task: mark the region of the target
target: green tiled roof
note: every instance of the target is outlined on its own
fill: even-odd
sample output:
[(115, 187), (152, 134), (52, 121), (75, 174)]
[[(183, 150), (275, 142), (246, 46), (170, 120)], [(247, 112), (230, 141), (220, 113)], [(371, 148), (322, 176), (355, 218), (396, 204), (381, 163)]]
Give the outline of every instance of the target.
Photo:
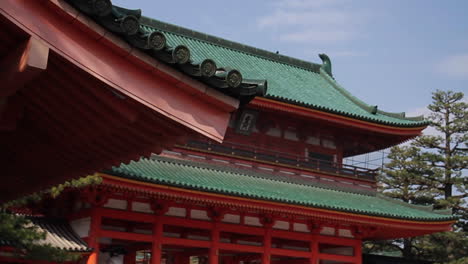
[(414, 127), (428, 124), (421, 117), (413, 118), (405, 118), (403, 113), (389, 113), (379, 110), (373, 115), (374, 106), (367, 105), (344, 90), (337, 82), (321, 69), (321, 65), (300, 60), (258, 49), (173, 25), (152, 19), (144, 17), (140, 19), (142, 27), (148, 31), (156, 31), (164, 33), (170, 46), (184, 45), (190, 48), (192, 58), (196, 61), (202, 61), (206, 59), (214, 59), (221, 65), (225, 65), (240, 71), (245, 79), (264, 79), (268, 81), (268, 89), (266, 97), (324, 111), (352, 117), (358, 119), (395, 126)]
[(443, 215), (427, 209), (419, 208), (375, 195), (355, 193), (286, 181), (280, 178), (266, 177), (247, 170), (236, 169), (232, 170), (228, 168), (211, 165), (160, 157), (149, 159), (142, 158), (139, 162), (132, 162), (127, 165), (123, 164), (119, 167), (113, 167), (108, 173), (116, 176), (165, 185), (214, 193), (219, 193), (233, 196), (272, 201), (289, 204), (293, 204), (317, 208), (321, 208), (367, 215), (381, 216), (389, 218), (428, 221), (441, 221), (455, 219), (450, 215)]
[(213, 59), (203, 59), (199, 61), (191, 55), (192, 51), (185, 45), (178, 43), (168, 43), (165, 36), (162, 32), (151, 29), (146, 29), (141, 26), (141, 10), (130, 10), (112, 5), (111, 0), (95, 0), (91, 1), (75, 0), (67, 0), (79, 10), (94, 19), (97, 23), (126, 41), (134, 48), (146, 53), (148, 55), (188, 75), (193, 78), (205, 83), (223, 93), (239, 100), (241, 104), (245, 104), (249, 102), (257, 96), (264, 96), (267, 89), (267, 80), (250, 79), (244, 78), (241, 72), (226, 65), (221, 65)]

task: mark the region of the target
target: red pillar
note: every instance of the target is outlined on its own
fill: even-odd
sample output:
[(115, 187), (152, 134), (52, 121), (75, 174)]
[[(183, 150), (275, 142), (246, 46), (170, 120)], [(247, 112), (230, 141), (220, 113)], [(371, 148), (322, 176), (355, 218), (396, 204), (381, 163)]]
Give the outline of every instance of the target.
[(152, 258), (151, 263), (154, 264), (161, 264), (162, 250), (163, 226), (162, 219), (158, 216), (155, 223), (154, 222), (153, 231), (153, 236), (152, 251), (151, 256)]
[(101, 222), (101, 216), (99, 212), (99, 208), (93, 208), (91, 215), (91, 219), (89, 235), (88, 244), (90, 248), (93, 248), (93, 250), (89, 256), (87, 262), (85, 263), (90, 264), (98, 264), (99, 248), (99, 233)]
[(263, 242), (264, 252), (262, 255), (262, 264), (269, 264), (271, 260), (271, 250), (272, 230), (272, 226), (271, 224), (267, 224), (266, 226), (265, 224), (265, 233)]
[(312, 238), (310, 242), (310, 247), (312, 255), (310, 259), (310, 264), (318, 264), (319, 262), (318, 256), (319, 252), (318, 237), (318, 235), (312, 235)]
[(220, 235), (219, 224), (219, 220), (221, 219), (215, 219), (214, 222), (215, 220), (213, 227), (211, 235), (212, 243), (209, 253), (209, 264), (218, 264), (219, 260), (219, 241)]
[(362, 262), (362, 241), (357, 239), (356, 244), (354, 247), (355, 263), (356, 264), (361, 264)]

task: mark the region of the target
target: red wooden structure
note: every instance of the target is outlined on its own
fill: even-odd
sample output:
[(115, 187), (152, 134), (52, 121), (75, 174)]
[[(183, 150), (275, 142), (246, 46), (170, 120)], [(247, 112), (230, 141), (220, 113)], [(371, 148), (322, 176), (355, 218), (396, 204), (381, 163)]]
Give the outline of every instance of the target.
[[(4, 201), (32, 191), (37, 191), (72, 178), (76, 178), (153, 153), (159, 153), (166, 148), (170, 148), (176, 143), (181, 143), (191, 134), (198, 133), (219, 142), (223, 139), (230, 113), (238, 107), (238, 100), (227, 96), (157, 61), (132, 47), (62, 1), (33, 1), (8, 0), (0, 2), (0, 77), (2, 84), (0, 91), (0, 128), (1, 164), (4, 169), (0, 191), (0, 200)], [(13, 190), (7, 186), (18, 186)]]
[[(103, 263), (228, 264), (266, 263), (357, 264), (362, 262), (361, 245), (363, 240), (408, 237), (449, 230), (455, 218), (435, 211), (390, 200), (377, 194), (376, 170), (342, 164), (343, 158), (389, 147), (418, 136), (428, 123), (421, 119), (404, 117), (404, 113), (387, 113), (364, 103), (349, 94), (333, 78), (330, 59), (321, 53), (322, 64), (310, 63), (231, 42), (141, 16), (141, 12), (113, 6), (109, 0), (30, 1), (6, 0), (0, 3), (1, 34), (0, 55), (7, 85), (0, 93), (2, 100), (1, 143), (6, 151), (0, 154), (9, 174), (3, 178), (7, 186), (14, 186), (13, 182), (29, 183), (19, 191), (2, 188), (2, 200), (99, 170), (103, 180), (101, 184), (80, 189), (68, 189), (57, 199), (47, 199), (27, 210), (34, 215), (65, 218), (78, 237), (84, 239), (92, 250), (81, 261), (91, 264)], [(216, 63), (227, 64), (219, 68)]]

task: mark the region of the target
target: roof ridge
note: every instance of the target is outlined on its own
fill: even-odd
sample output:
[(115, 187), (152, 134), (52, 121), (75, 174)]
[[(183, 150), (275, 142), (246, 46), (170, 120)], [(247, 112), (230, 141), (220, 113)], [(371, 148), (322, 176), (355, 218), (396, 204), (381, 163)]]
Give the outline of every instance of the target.
[[(334, 191), (342, 192), (351, 193), (359, 195), (371, 196), (375, 196), (377, 193), (369, 190), (359, 190), (351, 188), (344, 187), (321, 183), (315, 183), (305, 180), (300, 182), (299, 179), (289, 178), (289, 177), (276, 174), (270, 174), (265, 172), (261, 172), (255, 171), (255, 174), (259, 176), (252, 175), (250, 170), (240, 168), (228, 167), (214, 164), (210, 164), (193, 161), (160, 156), (158, 155), (152, 155), (150, 159), (144, 158), (141, 159), (155, 160), (188, 166), (197, 167), (205, 169), (231, 173), (249, 177), (258, 178), (268, 180), (293, 184), (304, 186), (308, 186), (323, 189)], [(277, 178), (271, 178), (273, 177), (279, 177)]]
[(142, 16), (140, 20), (142, 24), (146, 26), (160, 28), (175, 34), (187, 37), (195, 38), (198, 40), (206, 42), (211, 44), (245, 53), (265, 59), (290, 65), (296, 67), (318, 73), (320, 69), (321, 64), (311, 62), (280, 54), (266, 50), (243, 44), (239, 42), (229, 40), (208, 34), (162, 21), (144, 16)]
[(373, 114), (380, 114), (402, 120), (419, 121), (424, 121), (424, 115), (413, 117), (406, 117), (404, 112), (397, 113), (384, 111), (379, 109), (377, 105), (373, 106), (366, 103), (362, 100), (353, 95), (339, 84), (339, 83), (330, 76), (322, 69), (320, 69), (320, 75), (326, 80), (339, 92), (348, 99), (361, 108), (366, 111)]

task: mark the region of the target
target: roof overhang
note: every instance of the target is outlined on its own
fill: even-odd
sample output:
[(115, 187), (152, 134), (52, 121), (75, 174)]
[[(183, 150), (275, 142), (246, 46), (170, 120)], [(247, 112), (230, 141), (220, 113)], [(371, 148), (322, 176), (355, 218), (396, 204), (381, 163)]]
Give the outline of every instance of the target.
[(2, 28), (0, 50), (3, 83), (0, 93), (0, 108), (1, 120), (0, 127), (2, 151), (1, 158), (4, 170), (0, 201), (45, 188), (72, 178), (83, 176), (96, 171), (172, 147), (176, 143), (182, 143), (187, 136), (197, 133), (219, 142), (223, 140), (231, 113), (238, 108), (239, 101), (223, 94), (159, 62), (130, 46), (101, 27), (62, 0), (36, 1), (4, 0), (0, 6), (0, 24)]
[[(318, 123), (320, 127), (326, 127), (336, 132), (338, 136), (344, 141), (343, 150), (343, 156), (345, 157), (357, 155), (383, 149), (402, 143), (420, 135), (428, 125), (412, 127), (402, 127), (376, 123), (338, 114), (288, 103), (267, 98), (257, 97), (249, 103), (250, 107), (270, 112), (284, 115), (293, 116), (304, 121), (302, 125), (305, 127), (316, 127)], [(342, 133), (344, 128), (347, 133)]]
[(165, 199), (170, 201), (174, 199), (196, 204), (202, 203), (214, 206), (229, 208), (234, 208), (276, 215), (287, 215), (290, 217), (297, 217), (306, 218), (312, 221), (354, 226), (372, 227), (360, 235), (362, 239), (389, 239), (418, 236), (431, 233), (451, 230), (451, 226), (457, 220), (441, 221), (429, 221), (431, 222), (396, 219), (378, 216), (374, 216), (317, 208), (246, 198), (186, 189), (122, 178), (106, 174), (100, 173), (103, 178), (103, 186), (106, 186), (116, 191), (127, 191), (140, 193), (144, 195), (154, 196), (158, 199)]
[(305, 107), (286, 103), (266, 98), (257, 97), (250, 103), (252, 107), (257, 107), (281, 112), (294, 114), (298, 116), (312, 119), (321, 120), (362, 130), (386, 134), (409, 137), (414, 137), (419, 135), (427, 126), (427, 125), (416, 127), (400, 127), (381, 124), (366, 121), (331, 113), (326, 112)]

